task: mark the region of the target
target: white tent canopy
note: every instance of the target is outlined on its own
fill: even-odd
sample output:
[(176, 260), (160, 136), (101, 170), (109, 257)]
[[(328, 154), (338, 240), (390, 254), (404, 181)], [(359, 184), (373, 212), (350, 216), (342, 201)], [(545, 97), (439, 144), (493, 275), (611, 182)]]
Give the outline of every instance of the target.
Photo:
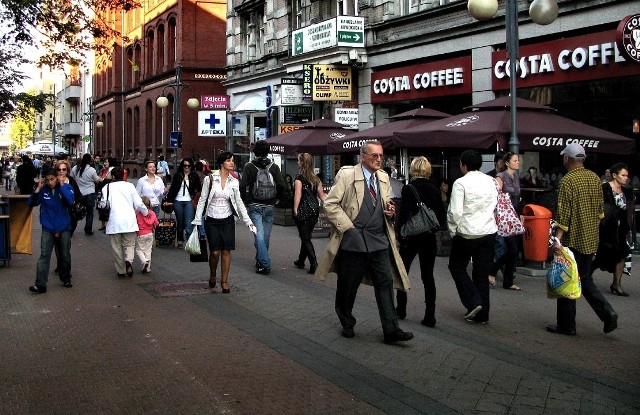
[(68, 154), (67, 150), (60, 146), (56, 144), (54, 149), (54, 144), (50, 141), (40, 141), (18, 151), (19, 154), (29, 154), (50, 156), (63, 155)]

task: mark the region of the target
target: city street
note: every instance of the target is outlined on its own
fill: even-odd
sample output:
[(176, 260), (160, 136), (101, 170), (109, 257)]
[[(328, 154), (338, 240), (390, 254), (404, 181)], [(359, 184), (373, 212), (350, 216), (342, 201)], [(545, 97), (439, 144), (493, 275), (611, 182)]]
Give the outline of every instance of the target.
[[(546, 297), (545, 278), (517, 275), (516, 282), (524, 291), (503, 290), (500, 282), (491, 292), (490, 324), (482, 325), (468, 323), (447, 267), (447, 258), (436, 258), (437, 327), (423, 327), (424, 297), (417, 258), (412, 267), (408, 314), (400, 327), (415, 334), (413, 341), (385, 346), (372, 288), (361, 286), (354, 313), (358, 321), (353, 339), (342, 338), (334, 309), (335, 275), (322, 282), (293, 266), (300, 245), (296, 227), (274, 226), (271, 239), (272, 273), (266, 276), (254, 273), (254, 248), (251, 234), (242, 224), (237, 227), (237, 250), (232, 253), (229, 295), (208, 288), (208, 265), (190, 262), (185, 250), (154, 247), (151, 274), (140, 274), (141, 265), (135, 262), (133, 278), (117, 279), (108, 238), (101, 232), (85, 237), (81, 223), (72, 241), (72, 289), (63, 288), (52, 269), (47, 293), (35, 295), (27, 290), (35, 278), (35, 265), (39, 256), (40, 225), (34, 209), (33, 255), (13, 255), (10, 267), (0, 268), (0, 374), (1, 414), (223, 414), (640, 414), (640, 322), (640, 264), (634, 264), (631, 277), (623, 277), (623, 286), (631, 297), (617, 297), (608, 292), (611, 276), (598, 271), (593, 278), (619, 314), (619, 329), (605, 336), (601, 323), (583, 298), (578, 300), (577, 337), (546, 333), (544, 325), (555, 322), (556, 303)], [(328, 239), (313, 239), (319, 257)]]

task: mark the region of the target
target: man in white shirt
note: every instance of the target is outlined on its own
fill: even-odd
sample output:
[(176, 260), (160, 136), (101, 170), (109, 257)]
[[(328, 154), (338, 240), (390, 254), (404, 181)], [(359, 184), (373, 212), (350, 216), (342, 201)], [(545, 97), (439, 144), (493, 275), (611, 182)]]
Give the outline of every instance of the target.
[[(479, 171), (482, 164), (482, 156), (476, 150), (466, 150), (460, 156), (460, 166), (463, 176), (453, 183), (447, 217), (449, 231), (453, 237), (449, 263), (449, 269), (455, 282), (461, 301), (467, 310), (464, 317), (468, 321), (485, 325), (489, 319), (489, 283), (488, 278), (494, 255), (494, 247), (497, 230), (494, 214), (498, 196), (495, 179)], [(472, 277), (466, 270), (471, 259), (473, 263)]]

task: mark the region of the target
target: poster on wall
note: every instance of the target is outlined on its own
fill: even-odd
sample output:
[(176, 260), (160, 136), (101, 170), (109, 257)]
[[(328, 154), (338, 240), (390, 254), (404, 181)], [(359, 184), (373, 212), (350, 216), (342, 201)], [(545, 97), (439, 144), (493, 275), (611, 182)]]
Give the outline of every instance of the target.
[(313, 65), (312, 76), (313, 87), (312, 90), (312, 97), (314, 101), (350, 101), (352, 98), (352, 74), (350, 66), (334, 65)]

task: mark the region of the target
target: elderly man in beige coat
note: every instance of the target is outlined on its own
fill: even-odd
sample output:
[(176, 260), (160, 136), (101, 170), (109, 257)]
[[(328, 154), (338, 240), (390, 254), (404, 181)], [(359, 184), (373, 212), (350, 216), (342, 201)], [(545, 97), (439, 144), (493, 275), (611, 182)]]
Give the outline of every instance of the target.
[(360, 153), (362, 162), (354, 166), (342, 167), (336, 176), (334, 185), (326, 198), (324, 205), (327, 218), (332, 224), (331, 239), (316, 272), (316, 277), (325, 278), (328, 272), (335, 271), (338, 276), (335, 305), (336, 312), (342, 325), (342, 335), (347, 338), (355, 337), (354, 328), (356, 320), (352, 313), (358, 287), (366, 276), (368, 283), (373, 285), (383, 330), (385, 344), (411, 340), (414, 334), (400, 330), (393, 300), (393, 287), (409, 290), (409, 281), (397, 248), (394, 230), (390, 220), (394, 214), (394, 207), (390, 200), (391, 189), (388, 175), (381, 168), (383, 157), (383, 148), (378, 141), (371, 141), (362, 145)]

